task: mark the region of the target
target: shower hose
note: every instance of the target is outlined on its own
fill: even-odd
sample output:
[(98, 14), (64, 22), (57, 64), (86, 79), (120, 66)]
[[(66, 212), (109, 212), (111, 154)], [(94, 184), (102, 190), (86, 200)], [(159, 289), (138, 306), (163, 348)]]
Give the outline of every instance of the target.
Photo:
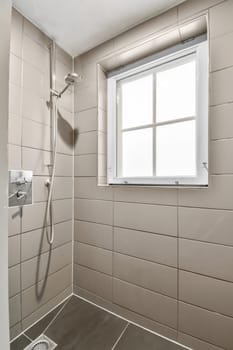
[(52, 98), (52, 131), (53, 135), (52, 150), (52, 161), (53, 163), (51, 167), (52, 168), (50, 181), (47, 182), (48, 190), (48, 198), (46, 210), (46, 233), (48, 244), (52, 245), (52, 244), (54, 240), (54, 219), (53, 200), (52, 202), (53, 197), (54, 179), (56, 170), (57, 154), (57, 124), (58, 96), (53, 95)]

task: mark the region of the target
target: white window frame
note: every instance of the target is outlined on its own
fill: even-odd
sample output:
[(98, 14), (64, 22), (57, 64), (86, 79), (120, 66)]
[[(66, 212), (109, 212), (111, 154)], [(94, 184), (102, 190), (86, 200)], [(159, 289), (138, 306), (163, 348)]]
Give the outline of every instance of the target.
[[(108, 159), (107, 172), (108, 184), (131, 185), (143, 185), (174, 186), (180, 185), (189, 186), (208, 186), (208, 96), (208, 67), (209, 63), (208, 56), (208, 42), (204, 41), (195, 45), (157, 59), (150, 62), (124, 71), (109, 77), (107, 82), (108, 88)], [(196, 176), (170, 177), (160, 177), (156, 176), (148, 177), (119, 177), (117, 174), (117, 162), (119, 162), (117, 153), (118, 145), (117, 147), (118, 139), (117, 132), (118, 128), (117, 111), (117, 84), (120, 80), (132, 77), (136, 75), (142, 75), (146, 73), (150, 70), (157, 71), (161, 69), (166, 65), (176, 64), (176, 60), (179, 60), (195, 55), (196, 59), (196, 114), (195, 118), (196, 122), (196, 166), (197, 172)], [(154, 130), (156, 125), (163, 124), (169, 124), (166, 122), (154, 124)]]

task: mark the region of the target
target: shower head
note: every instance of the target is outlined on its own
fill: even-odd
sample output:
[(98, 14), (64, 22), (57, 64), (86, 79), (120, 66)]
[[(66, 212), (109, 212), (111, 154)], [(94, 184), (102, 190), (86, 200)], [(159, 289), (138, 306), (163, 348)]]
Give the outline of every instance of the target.
[(70, 85), (74, 85), (75, 84), (79, 81), (81, 80), (81, 75), (80, 77), (77, 73), (73, 72), (72, 73), (68, 73), (65, 77), (65, 80), (66, 84)]
[(54, 95), (60, 98), (63, 94), (70, 86), (74, 86), (76, 84), (83, 79), (82, 78), (82, 77), (74, 72), (70, 73), (68, 73), (64, 78), (66, 85), (60, 92), (54, 91), (56, 90), (51, 90), (53, 94)]

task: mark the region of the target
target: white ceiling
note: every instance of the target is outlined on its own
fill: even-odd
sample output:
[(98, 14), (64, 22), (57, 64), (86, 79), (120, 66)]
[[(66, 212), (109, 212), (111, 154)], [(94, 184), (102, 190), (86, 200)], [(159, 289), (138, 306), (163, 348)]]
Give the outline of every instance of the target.
[(74, 57), (119, 34), (132, 27), (186, 0), (29, 0), (13, 0), (13, 5), (17, 10), (34, 23), (34, 24), (51, 37), (66, 51)]

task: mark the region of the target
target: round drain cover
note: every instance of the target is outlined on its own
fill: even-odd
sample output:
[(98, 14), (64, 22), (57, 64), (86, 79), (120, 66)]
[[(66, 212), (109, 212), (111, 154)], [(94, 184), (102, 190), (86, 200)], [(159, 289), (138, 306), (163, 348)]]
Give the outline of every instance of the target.
[(39, 340), (38, 342), (34, 344), (31, 350), (49, 350), (49, 342), (46, 340)]

